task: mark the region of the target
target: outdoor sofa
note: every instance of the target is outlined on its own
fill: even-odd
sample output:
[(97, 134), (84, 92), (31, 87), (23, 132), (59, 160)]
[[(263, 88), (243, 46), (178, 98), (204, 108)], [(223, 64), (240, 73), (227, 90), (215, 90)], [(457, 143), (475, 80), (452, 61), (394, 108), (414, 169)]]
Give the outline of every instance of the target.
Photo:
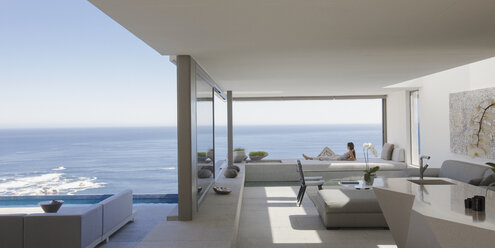
[(51, 248), (55, 247), (74, 248), (91, 248), (108, 239), (108, 237), (114, 233), (127, 223), (134, 220), (135, 213), (132, 208), (132, 190), (126, 190), (108, 198), (101, 202), (88, 206), (64, 206), (56, 213), (16, 214), (0, 215), (0, 247), (19, 248)]

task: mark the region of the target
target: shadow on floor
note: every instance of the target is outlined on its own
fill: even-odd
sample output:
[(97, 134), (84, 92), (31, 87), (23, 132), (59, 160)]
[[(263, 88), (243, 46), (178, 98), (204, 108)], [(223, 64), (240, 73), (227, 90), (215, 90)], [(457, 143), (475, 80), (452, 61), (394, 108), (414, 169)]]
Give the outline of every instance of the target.
[(392, 248), (396, 247), (390, 231), (382, 229), (350, 229), (328, 230), (324, 227), (313, 203), (310, 198), (316, 195), (316, 189), (308, 188), (307, 193), (308, 197), (304, 198), (301, 207), (296, 207), (296, 197), (298, 190), (297, 186), (270, 186), (266, 187), (245, 187), (237, 243), (238, 248), (257, 247), (304, 248), (335, 247)]

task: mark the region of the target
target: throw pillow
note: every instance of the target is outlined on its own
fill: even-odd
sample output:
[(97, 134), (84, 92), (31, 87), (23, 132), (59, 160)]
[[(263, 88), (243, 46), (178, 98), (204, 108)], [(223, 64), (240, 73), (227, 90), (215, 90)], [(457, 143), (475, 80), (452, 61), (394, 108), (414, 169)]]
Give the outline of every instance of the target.
[(383, 146), (381, 155), (381, 159), (387, 160), (391, 160), (392, 158), (392, 154), (394, 146), (394, 145), (389, 143), (385, 143)]

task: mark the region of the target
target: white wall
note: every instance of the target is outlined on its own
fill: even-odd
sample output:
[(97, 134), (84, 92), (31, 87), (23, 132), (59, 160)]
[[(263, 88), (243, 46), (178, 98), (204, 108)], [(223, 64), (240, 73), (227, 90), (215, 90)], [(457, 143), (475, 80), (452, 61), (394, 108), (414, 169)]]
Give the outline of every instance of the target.
[(406, 161), (410, 161), (409, 121), (408, 104), (409, 96), (408, 92), (404, 91), (398, 91), (393, 93), (388, 94), (387, 99), (387, 142), (395, 145), (406, 150)]
[[(449, 94), (451, 93), (469, 90), (469, 68), (466, 66), (461, 67), (435, 74), (422, 78), (424, 84), (420, 90), (420, 112), (420, 153), (430, 155), (431, 159), (429, 164), (433, 167), (440, 167), (444, 160), (454, 158), (454, 154), (450, 153), (450, 139), (449, 116)], [(455, 157), (458, 159), (464, 160), (469, 158)]]
[[(420, 97), (420, 117), (421, 153), (426, 154), (431, 156), (430, 167), (440, 167), (443, 161), (449, 159), (454, 159), (471, 162), (483, 163), (489, 160), (485, 159), (473, 158), (467, 156), (456, 154), (450, 152), (449, 102), (449, 94), (452, 93), (471, 90), (495, 87), (495, 58), (441, 72), (427, 76), (414, 80), (414, 84), (419, 85)], [(388, 135), (390, 143), (397, 142), (402, 145), (405, 139), (408, 142), (409, 133), (408, 128), (403, 132), (404, 124), (400, 121), (403, 117), (399, 110), (395, 109), (402, 106), (398, 97), (402, 92), (407, 95), (407, 91), (403, 90), (388, 95), (389, 103), (387, 103), (388, 108), (393, 108), (388, 112), (388, 130), (391, 131)], [(399, 115), (399, 120), (391, 120), (397, 112)], [(409, 106), (405, 106), (406, 111)]]

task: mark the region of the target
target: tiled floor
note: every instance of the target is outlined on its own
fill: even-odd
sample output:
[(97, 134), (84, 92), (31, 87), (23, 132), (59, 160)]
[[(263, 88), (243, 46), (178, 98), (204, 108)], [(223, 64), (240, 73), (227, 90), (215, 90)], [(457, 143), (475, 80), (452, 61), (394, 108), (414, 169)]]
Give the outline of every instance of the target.
[[(243, 204), (242, 206), (237, 247), (241, 248), (254, 247), (272, 247), (295, 248), (306, 247), (310, 248), (327, 247), (390, 248), (396, 247), (390, 231), (381, 229), (351, 229), (327, 230), (322, 224), (316, 209), (309, 196), (305, 198), (301, 207), (294, 205), (298, 187), (284, 186), (279, 187), (248, 187), (244, 188)], [(308, 189), (308, 194), (314, 196), (316, 190), (312, 189)]]
[(141, 205), (134, 205), (134, 209), (137, 210), (137, 215), (134, 222), (129, 223), (109, 238), (111, 242), (99, 244), (98, 248), (135, 248), (153, 228), (160, 222), (166, 220), (166, 216), (176, 207), (176, 204), (143, 204)]

